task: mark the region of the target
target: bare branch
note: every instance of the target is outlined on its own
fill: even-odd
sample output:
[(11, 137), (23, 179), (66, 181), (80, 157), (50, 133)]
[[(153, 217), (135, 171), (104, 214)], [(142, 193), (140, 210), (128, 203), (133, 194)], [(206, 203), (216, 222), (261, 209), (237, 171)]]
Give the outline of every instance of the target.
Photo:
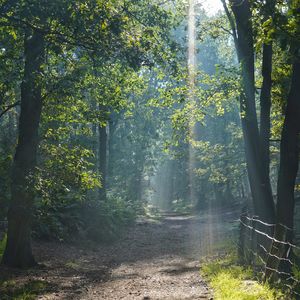
[(232, 36), (234, 36), (233, 32), (229, 30), (221, 25), (220, 24), (220, 28), (225, 32), (231, 35)]
[(221, 0), (222, 3), (227, 17), (230, 24), (230, 25), (232, 31), (232, 35), (234, 40), (234, 45), (235, 43), (236, 50), (238, 50), (238, 38), (236, 28), (235, 22), (230, 12), (225, 0)]
[(9, 105), (1, 112), (0, 113), (0, 118), (6, 113), (13, 108), (19, 105), (20, 105), (20, 101), (18, 101), (14, 103), (10, 105)]

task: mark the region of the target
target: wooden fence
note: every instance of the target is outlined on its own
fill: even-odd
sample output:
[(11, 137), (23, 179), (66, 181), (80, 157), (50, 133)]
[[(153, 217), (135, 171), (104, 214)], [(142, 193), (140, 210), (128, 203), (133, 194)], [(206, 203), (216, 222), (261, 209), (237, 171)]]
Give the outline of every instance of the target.
[[(274, 238), (274, 232), (276, 227), (280, 226), (285, 233), (292, 230), (282, 224), (271, 224), (261, 221), (257, 216), (250, 216), (246, 213), (243, 213), (240, 217), (239, 222), (240, 226), (238, 255), (241, 262), (250, 266), (257, 272), (262, 274), (262, 277), (265, 281), (266, 275), (275, 274), (276, 282), (282, 286), (287, 294), (293, 295), (296, 299), (300, 299), (300, 271), (299, 264), (296, 263), (296, 252), (300, 253), (300, 247), (283, 239)], [(276, 251), (272, 251), (280, 246), (284, 248), (284, 255), (276, 255)], [(271, 260), (276, 263), (270, 264), (269, 262)], [(285, 237), (286, 233), (281, 236)]]

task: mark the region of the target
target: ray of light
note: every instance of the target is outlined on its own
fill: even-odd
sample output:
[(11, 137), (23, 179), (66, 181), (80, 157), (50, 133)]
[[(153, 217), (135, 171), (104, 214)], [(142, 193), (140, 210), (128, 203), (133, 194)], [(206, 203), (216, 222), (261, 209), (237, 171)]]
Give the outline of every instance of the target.
[[(188, 23), (188, 73), (189, 83), (188, 81), (189, 87), (189, 102), (188, 104), (190, 108), (189, 125), (189, 139), (194, 140), (195, 131), (195, 121), (193, 115), (193, 108), (195, 105), (195, 77), (197, 69), (196, 56), (196, 28), (195, 5), (195, 0), (189, 0)], [(190, 142), (189, 145), (189, 180), (190, 200), (192, 204), (195, 204), (196, 199), (195, 190), (194, 176), (195, 160), (195, 152)]]

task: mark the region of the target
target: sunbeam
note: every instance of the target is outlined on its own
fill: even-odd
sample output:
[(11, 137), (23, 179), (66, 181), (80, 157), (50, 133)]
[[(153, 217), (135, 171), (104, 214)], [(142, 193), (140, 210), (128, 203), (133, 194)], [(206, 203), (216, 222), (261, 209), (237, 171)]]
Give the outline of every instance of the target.
[(194, 171), (195, 165), (195, 152), (191, 143), (191, 142), (195, 137), (195, 126), (194, 109), (196, 104), (195, 93), (195, 83), (197, 70), (196, 51), (196, 25), (195, 4), (195, 0), (189, 0), (188, 21), (188, 75), (189, 97), (188, 102), (189, 112), (189, 161), (189, 186), (190, 200), (192, 205), (195, 205), (196, 200), (195, 189)]

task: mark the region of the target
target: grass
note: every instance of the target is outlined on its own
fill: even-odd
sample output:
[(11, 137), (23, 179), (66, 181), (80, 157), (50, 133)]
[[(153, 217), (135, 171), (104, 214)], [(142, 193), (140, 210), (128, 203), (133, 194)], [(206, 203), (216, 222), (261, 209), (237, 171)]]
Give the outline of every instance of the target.
[(22, 285), (16, 283), (15, 281), (11, 280), (8, 280), (0, 282), (0, 292), (1, 300), (33, 300), (37, 298), (37, 296), (46, 290), (48, 286), (48, 283), (44, 281), (36, 280), (30, 281)]
[[(40, 294), (44, 292), (49, 288), (49, 284), (45, 281), (38, 280), (34, 280), (21, 284), (13, 280), (2, 280), (0, 283), (0, 300), (33, 300), (37, 298)], [(0, 242), (0, 261), (5, 249), (7, 239), (6, 233), (3, 238)]]
[(272, 288), (267, 284), (260, 283), (257, 281), (253, 272), (250, 268), (245, 268), (236, 264), (236, 256), (228, 254), (226, 256), (212, 260), (208, 259), (203, 265), (201, 272), (203, 275), (207, 277), (214, 292), (214, 299), (217, 300), (280, 300), (287, 299), (291, 300), (291, 298), (285, 298), (281, 291)]
[(2, 257), (4, 252), (7, 240), (7, 236), (6, 233), (1, 241), (0, 239), (0, 261)]

